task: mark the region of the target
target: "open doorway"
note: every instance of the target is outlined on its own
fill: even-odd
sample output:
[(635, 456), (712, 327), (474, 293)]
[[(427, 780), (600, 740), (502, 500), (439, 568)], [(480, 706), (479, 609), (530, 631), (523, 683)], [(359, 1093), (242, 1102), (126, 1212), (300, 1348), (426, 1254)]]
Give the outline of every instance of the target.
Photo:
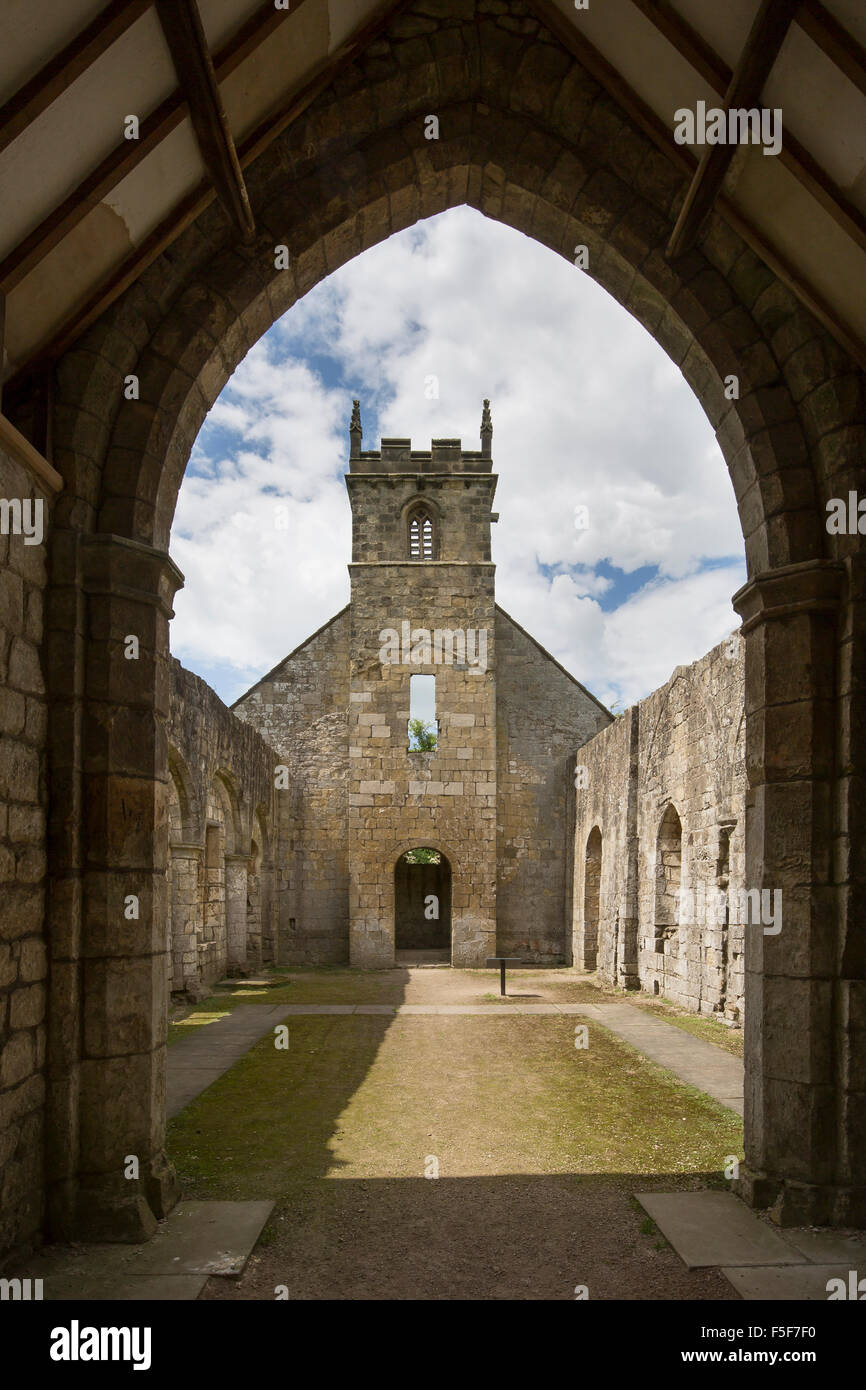
[(395, 953), (409, 952), (418, 963), (446, 963), (450, 961), (451, 939), (451, 868), (446, 856), (433, 847), (417, 847), (402, 854), (395, 865)]

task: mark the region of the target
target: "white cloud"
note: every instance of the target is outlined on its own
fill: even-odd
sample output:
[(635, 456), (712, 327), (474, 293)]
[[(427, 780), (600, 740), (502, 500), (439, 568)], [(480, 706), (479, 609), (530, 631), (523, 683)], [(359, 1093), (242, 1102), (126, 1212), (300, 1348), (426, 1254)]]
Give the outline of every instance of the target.
[(730, 605), (730, 597), (745, 580), (744, 568), (736, 564), (717, 568), (677, 581), (657, 581), (647, 586), (607, 617), (601, 651), (598, 655), (599, 677), (607, 670), (609, 687), (627, 705), (666, 682), (677, 666), (697, 659), (739, 625), (739, 619)]
[[(647, 333), (584, 273), (518, 232), (459, 208), (390, 239), (343, 267), (296, 306), (249, 355), (212, 410), (201, 447), (214, 455), (183, 481), (172, 549), (187, 578), (173, 627), (173, 650), (191, 665), (228, 665), (246, 673), (268, 669), (346, 602), (350, 528), (344, 483), (350, 396), (360, 394), (366, 423), (364, 446), (374, 449), (373, 412), (384, 435), (411, 435), (416, 447), (427, 447), (431, 437), (461, 435), (467, 447), (477, 447), (482, 397), (491, 397), (500, 522), (493, 530), (499, 602), (601, 698), (634, 700), (666, 679), (674, 665), (697, 657), (737, 623), (727, 599), (744, 579), (741, 537), (730, 480), (712, 431), (688, 385)], [(608, 566), (628, 572), (657, 566), (658, 577), (624, 602), (621, 580)], [(272, 513), (278, 504), (288, 507), (289, 531), (275, 532)], [(577, 505), (588, 508), (589, 526), (578, 532), (573, 517)], [(438, 377), (439, 399), (425, 398), (428, 377)]]
[(238, 447), (211, 459), (197, 451), (181, 488), (172, 536), (172, 552), (187, 581), (176, 599), (171, 641), (174, 653), (193, 667), (218, 664), (261, 674), (342, 607), (349, 597), (346, 566), (351, 540), (348, 501), (336, 465), (344, 449), (343, 393), (326, 389), (317, 376), (302, 364), (276, 365), (267, 358), (271, 345), (263, 341), (249, 354), (230, 382), (231, 403), (221, 397), (210, 414), (213, 423), (232, 431), (230, 439)]

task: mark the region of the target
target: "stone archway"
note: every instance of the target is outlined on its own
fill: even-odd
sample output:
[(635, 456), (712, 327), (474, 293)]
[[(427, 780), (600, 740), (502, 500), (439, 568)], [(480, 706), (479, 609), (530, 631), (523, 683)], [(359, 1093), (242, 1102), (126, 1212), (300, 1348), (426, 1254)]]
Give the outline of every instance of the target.
[(394, 934), (395, 950), (451, 952), (451, 867), (446, 855), (427, 846), (402, 853), (394, 866)]
[(584, 896), (582, 946), (582, 964), (584, 969), (595, 970), (597, 961), (602, 861), (602, 837), (598, 826), (594, 826), (588, 837), (585, 852)]
[[(88, 789), (83, 840), (62, 812), (54, 812), (51, 915), (64, 923), (64, 961), (80, 961), (82, 936), (114, 961), (114, 971), (69, 973), (74, 997), (55, 997), (55, 1015), (129, 1017), (98, 1058), (86, 1056), (76, 1034), (54, 1027), (50, 1135), (53, 1233), (130, 1237), (148, 1230), (174, 1199), (174, 1182), (162, 1149), (163, 1042), (159, 996), (165, 977), (166, 672), (172, 596), (182, 579), (166, 552), (177, 491), (196, 433), (223, 384), (249, 347), (296, 299), (347, 259), (421, 218), (462, 202), (519, 229), (571, 260), (576, 244), (588, 247), (589, 273), (642, 322), (683, 371), (717, 432), (738, 500), (750, 580), (736, 597), (746, 643), (748, 807), (746, 882), (785, 893), (785, 932), (747, 939), (747, 1166), (741, 1190), (757, 1204), (779, 1200), (783, 1221), (866, 1223), (862, 1083), (851, 1038), (866, 1022), (860, 860), (848, 851), (863, 825), (863, 658), (864, 568), (855, 538), (827, 536), (825, 502), (854, 488), (866, 438), (863, 379), (842, 350), (719, 216), (711, 216), (692, 252), (670, 264), (663, 253), (684, 191), (684, 179), (563, 48), (526, 33), (506, 33), (479, 14), (464, 25), (449, 21), (447, 43), (405, 41), (388, 30), (248, 169), (248, 187), (261, 235), (250, 248), (237, 248), (214, 204), (71, 349), (58, 366), (54, 457), (68, 484), (56, 511), (48, 627), (62, 630), (69, 612), (87, 613), (49, 668), (54, 804)], [(117, 652), (129, 631), (142, 636), (135, 690), (113, 679)], [(143, 937), (132, 946), (113, 907), (122, 889), (140, 894)], [(143, 1154), (138, 1190), (121, 1178), (127, 1152)], [(440, 140), (423, 140), (423, 117), (431, 109), (439, 116)], [(132, 371), (139, 378), (140, 400), (124, 400), (123, 378)], [(290, 269), (274, 269), (276, 244), (290, 247)], [(738, 395), (728, 400), (723, 381), (733, 375)]]
[(654, 874), (653, 942), (645, 945), (652, 944), (656, 957), (655, 990), (664, 994), (675, 984), (681, 967), (680, 900), (683, 865), (683, 833), (681, 819), (672, 801), (666, 808), (661, 818), (656, 836)]

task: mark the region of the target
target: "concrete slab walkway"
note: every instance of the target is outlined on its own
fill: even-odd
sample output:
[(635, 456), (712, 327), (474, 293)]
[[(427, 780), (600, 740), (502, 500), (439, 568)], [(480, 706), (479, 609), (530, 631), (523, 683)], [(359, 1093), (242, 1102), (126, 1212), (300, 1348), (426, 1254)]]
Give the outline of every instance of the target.
[(197, 1027), (193, 1036), (180, 1040), (167, 1050), (166, 1113), (169, 1119), (175, 1116), (203, 1091), (221, 1076), (257, 1042), (283, 1020), (291, 1010), (289, 1006), (248, 1005), (239, 1006), (218, 1021)]

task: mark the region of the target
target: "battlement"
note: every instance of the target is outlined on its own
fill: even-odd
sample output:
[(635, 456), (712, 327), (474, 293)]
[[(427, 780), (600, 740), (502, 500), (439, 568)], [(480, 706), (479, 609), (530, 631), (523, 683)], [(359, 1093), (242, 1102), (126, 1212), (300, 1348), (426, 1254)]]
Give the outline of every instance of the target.
[(354, 400), (350, 429), (350, 472), (354, 474), (475, 474), (492, 472), (491, 444), (492, 440), (492, 425), (488, 400), (484, 401), (480, 434), (481, 450), (463, 450), (461, 439), (453, 438), (432, 439), (430, 450), (414, 450), (410, 438), (394, 437), (380, 439), (380, 450), (361, 450), (362, 432), (359, 401)]

